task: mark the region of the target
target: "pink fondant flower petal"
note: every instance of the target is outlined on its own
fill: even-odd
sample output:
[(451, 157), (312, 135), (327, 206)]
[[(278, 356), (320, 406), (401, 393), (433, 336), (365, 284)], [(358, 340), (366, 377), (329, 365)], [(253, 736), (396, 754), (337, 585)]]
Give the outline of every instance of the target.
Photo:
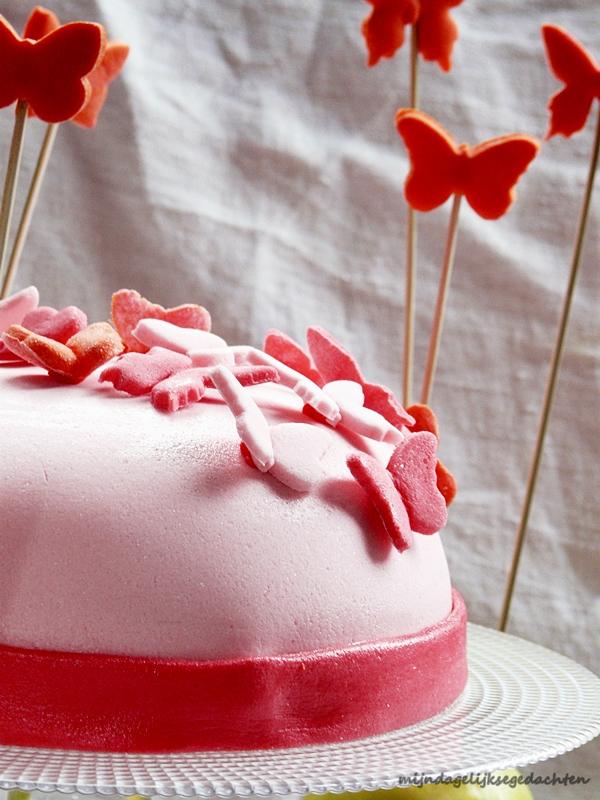
[(103, 370), (99, 377), (99, 382), (111, 382), (115, 389), (137, 396), (150, 393), (155, 385), (174, 374), (192, 366), (191, 359), (185, 355), (164, 348), (154, 347), (147, 353), (127, 353)]
[(436, 463), (437, 439), (431, 432), (420, 432), (411, 435), (396, 447), (387, 467), (392, 476), (393, 481), (405, 504), (413, 531), (424, 534), (433, 534), (443, 528), (447, 521), (447, 507), (443, 496), (437, 487)]
[(364, 406), (380, 414), (391, 424), (397, 428), (414, 424), (414, 419), (401, 405), (396, 399), (391, 390), (387, 387), (381, 384), (365, 382), (363, 386), (365, 397)]
[(401, 552), (409, 548), (412, 542), (412, 534), (408, 514), (401, 497), (397, 491), (389, 473), (377, 459), (372, 456), (362, 453), (353, 453), (347, 457), (347, 465), (356, 481), (362, 486), (371, 501), (395, 547)]
[(309, 355), (291, 338), (284, 333), (275, 329), (271, 329), (266, 334), (263, 346), (264, 352), (278, 360), (289, 367), (307, 377), (321, 387), (323, 382), (321, 377)]
[(319, 373), (325, 383), (340, 380), (351, 380), (363, 384), (364, 378), (356, 361), (351, 354), (336, 341), (334, 337), (321, 327), (312, 326), (307, 329), (307, 340), (309, 351)]
[(12, 325), (21, 324), (25, 315), (37, 307), (39, 302), (39, 294), (37, 288), (33, 286), (30, 286), (0, 301), (0, 333), (7, 330)]

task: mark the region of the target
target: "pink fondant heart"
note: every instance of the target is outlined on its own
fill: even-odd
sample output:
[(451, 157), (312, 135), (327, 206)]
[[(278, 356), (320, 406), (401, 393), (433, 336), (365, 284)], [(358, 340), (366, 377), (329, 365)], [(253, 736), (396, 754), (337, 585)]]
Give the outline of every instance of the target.
[(319, 386), (323, 386), (323, 381), (312, 360), (306, 352), (291, 338), (284, 333), (275, 329), (271, 329), (267, 333), (264, 340), (263, 348), (264, 352), (296, 371), (307, 377)]
[(326, 383), (347, 380), (358, 382), (363, 387), (364, 395), (364, 407), (381, 415), (392, 425), (398, 428), (411, 424), (414, 420), (397, 401), (390, 389), (382, 385), (366, 381), (354, 357), (336, 341), (334, 337), (321, 327), (313, 326), (308, 329), (307, 336), (308, 347), (317, 369)]
[(347, 463), (349, 469), (355, 479), (367, 494), (379, 516), (394, 546), (401, 552), (409, 548), (412, 543), (412, 534), (408, 514), (401, 497), (397, 492), (390, 474), (377, 459), (364, 453), (353, 453), (348, 456)]
[(142, 297), (137, 291), (122, 289), (114, 294), (112, 300), (112, 318), (115, 326), (128, 349), (134, 352), (145, 352), (149, 349), (137, 340), (132, 332), (142, 319), (161, 319), (184, 328), (192, 328), (209, 331), (211, 326), (210, 315), (206, 309), (198, 305), (188, 304), (169, 309), (153, 303)]
[(99, 376), (99, 382), (111, 382), (115, 389), (136, 396), (150, 393), (154, 386), (177, 372), (190, 368), (192, 364), (190, 359), (185, 355), (164, 348), (154, 347), (147, 353), (127, 353), (105, 369)]
[(405, 410), (396, 399), (390, 389), (384, 385), (366, 382), (363, 385), (365, 396), (365, 407), (377, 412), (395, 427), (400, 429), (404, 426), (409, 426), (414, 423), (413, 417), (405, 411)]
[(21, 324), (33, 332), (62, 343), (66, 343), (72, 336), (86, 328), (88, 323), (86, 314), (75, 306), (68, 306), (58, 311), (52, 307), (41, 306), (25, 315)]
[(302, 423), (281, 423), (270, 428), (275, 461), (269, 472), (282, 483), (295, 491), (303, 493), (309, 492), (312, 487), (327, 476), (327, 467), (323, 462), (333, 443), (332, 434), (325, 428)]
[(424, 534), (432, 534), (443, 528), (447, 520), (447, 509), (445, 500), (437, 487), (436, 464), (437, 439), (431, 432), (420, 432), (411, 435), (396, 447), (387, 467), (392, 476), (394, 483), (404, 502), (408, 513), (412, 530)]
[(356, 361), (352, 355), (336, 341), (334, 337), (321, 327), (312, 326), (307, 329), (307, 342), (310, 354), (322, 379), (326, 383), (339, 380), (351, 380), (363, 384), (364, 378)]
[(20, 324), (27, 313), (31, 311), (37, 307), (39, 302), (39, 294), (36, 287), (30, 286), (0, 301), (0, 333), (6, 331), (11, 325)]

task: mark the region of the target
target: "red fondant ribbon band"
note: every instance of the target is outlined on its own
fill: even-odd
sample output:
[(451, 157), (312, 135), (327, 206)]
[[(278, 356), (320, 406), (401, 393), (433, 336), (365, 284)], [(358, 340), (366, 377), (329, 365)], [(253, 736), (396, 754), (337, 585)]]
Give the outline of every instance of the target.
[(189, 661), (43, 651), (0, 646), (0, 744), (120, 752), (148, 752), (285, 747), (350, 740), (400, 728), (437, 714), (451, 704), (463, 690), (466, 680), (466, 610), (460, 594), (454, 592), (452, 613), (442, 622), (413, 635), (341, 649), (291, 655), (220, 661)]

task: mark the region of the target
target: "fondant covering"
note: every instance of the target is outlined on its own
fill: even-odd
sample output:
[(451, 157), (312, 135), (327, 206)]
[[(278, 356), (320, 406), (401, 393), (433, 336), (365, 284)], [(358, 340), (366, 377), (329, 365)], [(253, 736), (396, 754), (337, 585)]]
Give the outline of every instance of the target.
[(298, 456), (312, 483), (309, 492), (294, 491), (271, 475), (249, 468), (241, 456), (234, 418), (216, 391), (209, 389), (201, 402), (174, 414), (161, 414), (144, 398), (125, 396), (92, 375), (77, 387), (61, 385), (35, 367), (0, 367), (0, 414), (3, 421), (3, 445), (0, 451), (0, 505), (3, 517), (0, 545), (5, 578), (0, 585), (0, 644), (72, 652), (188, 659), (229, 659), (270, 656), (341, 647), (413, 634), (446, 618), (452, 607), (450, 578), (439, 535), (415, 536), (411, 547), (401, 554), (393, 546), (363, 489), (353, 480), (345, 461), (351, 452), (364, 451), (387, 463), (394, 447), (325, 426), (302, 414), (302, 401), (288, 388), (271, 384), (244, 389), (256, 400), (271, 426), (294, 421), (319, 431), (320, 446)]

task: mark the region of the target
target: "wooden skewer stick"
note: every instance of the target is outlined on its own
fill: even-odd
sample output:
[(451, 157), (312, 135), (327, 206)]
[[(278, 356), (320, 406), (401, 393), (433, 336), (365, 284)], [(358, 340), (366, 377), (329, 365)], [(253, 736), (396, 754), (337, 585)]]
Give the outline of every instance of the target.
[(508, 622), (511, 602), (514, 590), (521, 555), (527, 531), (529, 517), (536, 486), (541, 459), (565, 343), (573, 297), (580, 265), (600, 150), (600, 106), (596, 130), (590, 161), (588, 176), (581, 209), (572, 257), (568, 282), (562, 309), (543, 402), (542, 410), (526, 487), (526, 491), (516, 536), (511, 566), (507, 581), (504, 599), (498, 629), (505, 632)]
[(0, 300), (10, 293), (11, 285), (17, 270), (30, 226), (34, 210), (36, 206), (39, 194), (58, 129), (58, 123), (51, 123), (47, 125), (46, 130), (30, 185), (27, 197), (25, 201), (3, 283), (0, 289)]
[(451, 212), (443, 264), (431, 333), (421, 393), (420, 402), (424, 404), (429, 404), (437, 363), (446, 303), (455, 257), (459, 217), (462, 195), (455, 193)]
[(18, 100), (16, 108), (15, 119), (4, 185), (0, 215), (0, 283), (4, 283), (4, 277), (6, 254), (10, 225), (16, 192), (17, 181), (20, 165), (21, 157), (28, 106), (24, 100)]
[[(408, 208), (406, 238), (406, 262), (404, 340), (403, 379), (403, 403), (405, 407), (411, 405), (414, 343), (414, 319), (416, 268), (416, 245), (417, 233), (415, 212), (409, 204)], [(416, 108), (418, 104), (419, 90), (418, 77), (418, 26), (416, 22), (411, 29), (410, 66), (410, 108)]]

